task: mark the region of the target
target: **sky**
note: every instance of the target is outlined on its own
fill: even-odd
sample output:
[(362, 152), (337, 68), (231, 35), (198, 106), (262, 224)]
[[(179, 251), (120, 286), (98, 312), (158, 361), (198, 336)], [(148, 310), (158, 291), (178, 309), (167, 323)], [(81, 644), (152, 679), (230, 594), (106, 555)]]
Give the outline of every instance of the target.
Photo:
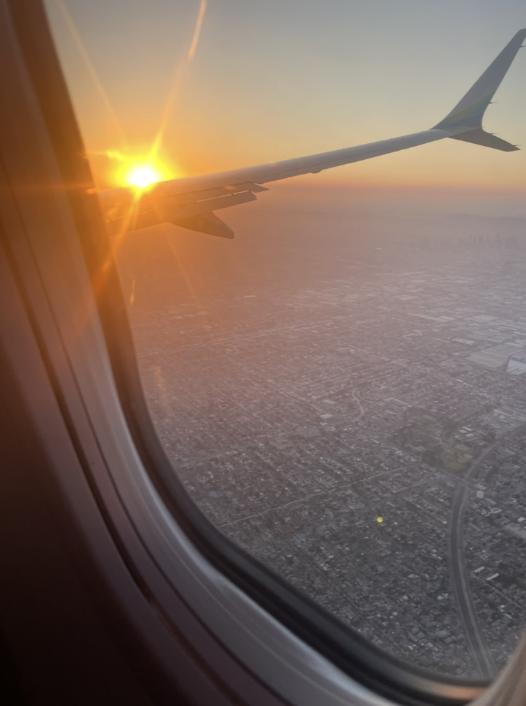
[[(163, 165), (165, 178), (214, 172), (330, 150), (410, 133), (431, 127), (446, 115), (516, 32), (526, 25), (526, 0), (203, 0), (46, 0), (49, 16), (98, 186), (118, 185), (122, 156), (149, 154), (153, 145)], [(485, 128), (516, 144), (523, 144), (525, 152), (505, 153), (451, 140), (447, 140), (295, 180), (276, 189), (279, 201), (320, 199), (330, 205), (336, 200), (358, 202), (372, 208), (526, 216), (526, 51), (520, 51), (484, 119)]]

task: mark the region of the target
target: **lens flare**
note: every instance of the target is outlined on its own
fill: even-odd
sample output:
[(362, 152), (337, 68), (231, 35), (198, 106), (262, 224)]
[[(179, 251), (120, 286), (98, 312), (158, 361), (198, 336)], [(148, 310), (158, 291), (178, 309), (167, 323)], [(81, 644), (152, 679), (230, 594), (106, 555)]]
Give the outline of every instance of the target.
[(127, 173), (125, 177), (127, 184), (139, 189), (145, 189), (157, 182), (162, 180), (162, 177), (158, 171), (153, 167), (149, 165), (133, 166)]
[(139, 191), (146, 190), (159, 182), (176, 179), (183, 175), (175, 163), (165, 156), (153, 155), (151, 151), (145, 150), (125, 152), (114, 149), (108, 149), (103, 151), (89, 153), (98, 158), (105, 158), (106, 183), (112, 187), (132, 187)]

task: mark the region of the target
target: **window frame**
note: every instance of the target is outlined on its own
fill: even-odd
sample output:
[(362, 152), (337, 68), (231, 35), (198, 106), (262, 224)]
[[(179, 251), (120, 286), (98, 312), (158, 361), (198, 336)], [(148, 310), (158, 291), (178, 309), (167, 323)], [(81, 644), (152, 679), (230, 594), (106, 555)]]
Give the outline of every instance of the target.
[[(6, 231), (5, 240), (44, 363), (80, 467), (74, 479), (66, 462), (57, 463), (55, 479), (81, 528), (84, 539), (110, 591), (164, 668), (175, 680), (183, 678), (163, 653), (171, 637), (160, 639), (160, 626), (186, 644), (196, 660), (206, 663), (211, 681), (231, 699), (264, 704), (377, 704), (382, 703), (459, 705), (478, 697), (482, 706), (515, 690), (524, 660), (524, 641), (494, 684), (438, 679), (375, 648), (224, 537), (199, 510), (180, 483), (158, 440), (145, 402), (117, 268), (95, 194), (88, 194), (93, 186), (74, 115), (46, 19), (43, 3), (29, 0), (1, 0), (3, 50), (2, 91), (9, 89), (9, 111), (0, 140), (4, 168), (12, 189), (10, 207), (22, 227), (17, 233)], [(28, 179), (28, 170), (54, 187), (47, 201), (17, 192), (17, 183)], [(141, 620), (137, 619), (127, 594), (131, 586), (142, 595)], [(81, 476), (84, 492), (91, 494), (90, 510), (84, 509), (76, 496)], [(119, 556), (120, 576), (108, 561), (105, 542)], [(105, 530), (104, 537), (90, 533), (94, 516)], [(7, 125), (16, 113), (21, 116), (15, 133), (7, 134)], [(81, 329), (73, 321), (79, 311), (84, 318)], [(23, 390), (29, 405), (32, 390)], [(23, 369), (17, 371), (23, 385)]]

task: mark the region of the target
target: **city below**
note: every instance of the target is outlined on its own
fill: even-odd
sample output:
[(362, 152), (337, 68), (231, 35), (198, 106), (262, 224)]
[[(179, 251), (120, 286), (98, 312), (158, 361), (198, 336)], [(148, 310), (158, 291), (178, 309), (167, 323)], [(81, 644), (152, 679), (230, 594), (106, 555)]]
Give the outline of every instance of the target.
[(367, 218), (337, 217), (327, 227), (321, 214), (260, 217), (242, 210), (233, 243), (165, 226), (130, 234), (120, 253), (123, 287), (128, 300), (146, 398), (158, 435), (177, 475), (202, 511), (227, 537), (354, 630), (393, 656), (432, 672), (462, 678), (491, 678), (503, 667), (526, 626), (526, 274), (526, 220), (450, 217), (427, 225), (399, 223), (390, 233), (367, 224)]

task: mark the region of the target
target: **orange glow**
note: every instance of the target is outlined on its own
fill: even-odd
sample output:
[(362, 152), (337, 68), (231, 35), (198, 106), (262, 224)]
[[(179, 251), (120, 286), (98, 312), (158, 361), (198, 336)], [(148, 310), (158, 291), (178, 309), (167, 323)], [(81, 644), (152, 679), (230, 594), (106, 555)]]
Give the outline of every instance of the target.
[(135, 166), (126, 174), (126, 180), (129, 185), (142, 190), (161, 180), (157, 171), (149, 165)]
[(178, 178), (180, 174), (169, 161), (152, 154), (128, 154), (115, 150), (106, 150), (104, 156), (111, 165), (106, 176), (109, 183), (116, 186), (131, 186), (139, 190), (147, 189), (158, 182)]

